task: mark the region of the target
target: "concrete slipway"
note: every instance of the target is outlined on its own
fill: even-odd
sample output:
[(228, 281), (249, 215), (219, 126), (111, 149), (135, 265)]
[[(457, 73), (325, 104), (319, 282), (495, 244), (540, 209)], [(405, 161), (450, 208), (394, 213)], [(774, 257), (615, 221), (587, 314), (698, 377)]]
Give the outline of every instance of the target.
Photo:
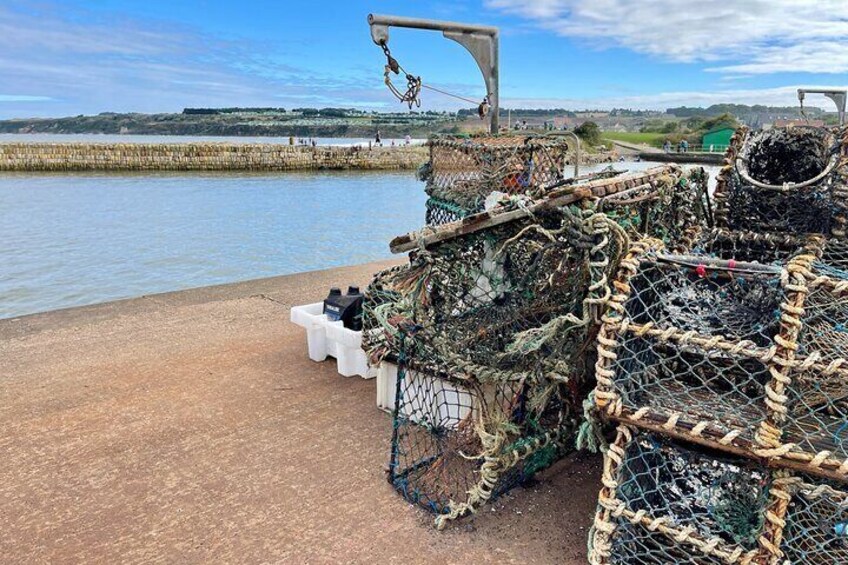
[(290, 306), (319, 300), (330, 285), (365, 284), (382, 263), (151, 296), (0, 321), (0, 560), (4, 563), (458, 563), (463, 562), (584, 563), (586, 538), (599, 486), (599, 457), (575, 455), (543, 473), (535, 484), (516, 490), (476, 516), (438, 532), (431, 527), (433, 517), (401, 500), (384, 479), (390, 436), (390, 416), (375, 409), (374, 381), (339, 377), (331, 361), (319, 365), (307, 359), (303, 331), (288, 322)]

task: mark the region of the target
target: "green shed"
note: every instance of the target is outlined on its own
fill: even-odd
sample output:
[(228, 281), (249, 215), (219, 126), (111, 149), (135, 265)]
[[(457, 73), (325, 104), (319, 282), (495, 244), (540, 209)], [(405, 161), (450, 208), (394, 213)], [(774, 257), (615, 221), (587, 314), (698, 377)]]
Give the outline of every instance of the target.
[(730, 140), (735, 130), (733, 127), (725, 126), (716, 127), (708, 131), (703, 135), (702, 142), (702, 150), (706, 152), (725, 152), (730, 144)]

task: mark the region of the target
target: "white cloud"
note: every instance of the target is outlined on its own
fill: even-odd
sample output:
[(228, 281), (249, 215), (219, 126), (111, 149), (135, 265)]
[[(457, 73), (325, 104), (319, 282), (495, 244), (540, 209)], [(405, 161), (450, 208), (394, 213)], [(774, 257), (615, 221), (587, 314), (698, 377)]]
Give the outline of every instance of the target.
[[(576, 98), (553, 98), (549, 99), (531, 98), (505, 98), (502, 102), (503, 107), (522, 108), (608, 109), (617, 108), (631, 108), (661, 110), (682, 105), (706, 107), (713, 104), (726, 103), (745, 104), (752, 105), (757, 104), (777, 106), (793, 106), (798, 104), (797, 95), (797, 88), (848, 88), (848, 85), (823, 87), (805, 84), (763, 89), (734, 89), (711, 91), (681, 91), (639, 95), (628, 95), (588, 99)], [(805, 105), (821, 107), (829, 111), (835, 110), (832, 104), (828, 99), (811, 95), (805, 101)]]
[(703, 0), (486, 0), (488, 6), (532, 21), (539, 26), (561, 35), (581, 39), (597, 47), (619, 46), (673, 62), (731, 62), (714, 66), (714, 71), (751, 74), (786, 72), (842, 73), (848, 71), (848, 53), (842, 45), (848, 36), (848, 0)]
[(713, 72), (749, 74), (762, 74), (782, 72), (835, 73), (848, 73), (848, 51), (843, 44), (833, 41), (813, 40), (779, 48), (771, 47), (762, 48), (753, 47), (746, 62), (709, 68), (707, 70)]
[(358, 105), (381, 106), (390, 96), (378, 80), (364, 80), (362, 73), (332, 74), (287, 65), (278, 61), (294, 59), (285, 52), (285, 45), (224, 39), (187, 27), (160, 21), (129, 19), (116, 13), (99, 14), (82, 9), (66, 10), (47, 4), (32, 5), (14, 1), (0, 5), (0, 86), (8, 94), (0, 95), (0, 118), (89, 114), (110, 111), (167, 112), (193, 106), (253, 106), (332, 105), (359, 99)]

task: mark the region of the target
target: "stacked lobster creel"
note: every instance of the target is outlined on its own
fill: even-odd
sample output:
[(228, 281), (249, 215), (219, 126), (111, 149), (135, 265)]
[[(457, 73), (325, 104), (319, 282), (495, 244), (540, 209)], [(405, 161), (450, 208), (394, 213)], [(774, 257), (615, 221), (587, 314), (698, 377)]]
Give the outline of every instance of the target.
[(754, 133), (743, 127), (734, 134), (725, 158), (725, 164), (717, 178), (715, 194), (717, 226), (728, 229), (772, 234), (777, 233), (799, 234), (816, 233), (839, 238), (844, 237), (848, 213), (848, 128), (834, 129), (798, 126), (786, 128), (777, 128)]
[(845, 563), (848, 558), (848, 546), (845, 539), (848, 522), (848, 496), (841, 482), (768, 467), (750, 458), (734, 456), (723, 451), (709, 450), (695, 444), (671, 439), (667, 434), (621, 425), (605, 457), (599, 504), (590, 541), (590, 562), (597, 564), (755, 564), (810, 564)]
[(437, 136), (429, 139), (430, 160), (419, 172), (420, 179), (426, 181), (425, 190), (429, 197), (426, 206), (426, 224), (434, 226), (449, 223), (484, 210), (486, 198), (492, 193), (538, 198), (550, 190), (587, 181), (614, 176), (621, 173), (612, 169), (579, 177), (568, 177), (567, 164), (574, 156), (569, 154), (567, 138), (551, 135), (527, 135), (521, 136), (506, 135), (502, 136), (474, 137)]
[[(632, 245), (613, 284), (615, 292), (598, 335), (595, 404), (612, 420), (623, 425), (605, 460), (604, 482), (592, 537), (592, 563), (848, 563), (848, 283), (843, 236), (844, 144), (829, 142), (839, 135), (804, 128), (750, 136), (744, 131), (736, 136), (716, 193), (716, 219), (723, 228), (704, 234), (688, 254), (669, 253), (660, 241), (643, 240)], [(786, 183), (781, 190), (759, 186), (767, 175)], [(783, 161), (791, 154), (803, 176)], [(745, 226), (761, 230), (756, 232), (738, 231)]]
[(410, 264), (380, 272), (365, 293), (363, 344), (374, 364), (387, 357), (399, 360), (389, 480), (404, 497), (438, 514), (437, 526), (465, 514), (556, 460), (574, 445), (583, 411), (582, 401), (591, 388), (592, 342), (602, 306), (609, 297), (608, 280), (635, 229), (647, 229), (674, 242), (687, 240), (696, 221), (692, 204), (706, 193), (701, 172), (687, 178), (678, 167), (659, 167), (647, 171), (550, 191), (540, 200), (505, 198), (499, 206), (461, 221), (395, 239), (393, 251), (411, 251)]

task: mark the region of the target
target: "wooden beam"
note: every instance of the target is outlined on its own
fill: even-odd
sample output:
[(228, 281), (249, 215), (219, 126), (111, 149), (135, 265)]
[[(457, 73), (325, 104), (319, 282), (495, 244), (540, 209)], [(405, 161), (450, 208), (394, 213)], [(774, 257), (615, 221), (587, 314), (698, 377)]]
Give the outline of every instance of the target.
[(673, 165), (655, 167), (639, 172), (620, 176), (600, 179), (577, 185), (570, 185), (552, 191), (539, 200), (532, 203), (525, 209), (506, 209), (501, 206), (469, 216), (458, 221), (431, 228), (426, 228), (394, 238), (390, 243), (390, 249), (393, 254), (407, 252), (422, 246), (425, 247), (460, 236), (513, 221), (536, 211), (570, 205), (590, 197), (601, 198), (653, 183), (657, 178), (670, 174), (679, 174), (682, 169)]

